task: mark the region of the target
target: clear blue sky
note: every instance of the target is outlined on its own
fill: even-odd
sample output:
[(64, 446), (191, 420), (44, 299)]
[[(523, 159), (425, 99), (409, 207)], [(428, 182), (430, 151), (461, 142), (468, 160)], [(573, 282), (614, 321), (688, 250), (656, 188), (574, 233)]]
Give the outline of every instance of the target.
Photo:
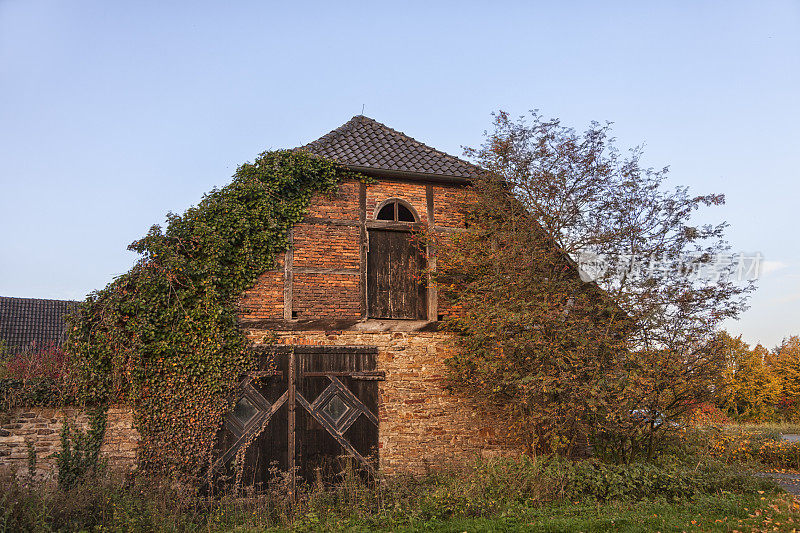
[(645, 163), (655, 167), (670, 165), (673, 183), (689, 185), (696, 193), (725, 192), (729, 203), (708, 216), (730, 221), (730, 240), (736, 250), (763, 252), (769, 267), (749, 310), (729, 330), (771, 347), (790, 334), (800, 334), (800, 254), (797, 235), (800, 185), (800, 1), (552, 2), (143, 2), (0, 0), (0, 296), (78, 299), (127, 270), (135, 258), (125, 247), (170, 211), (181, 212), (214, 186), (226, 184), (237, 165), (266, 149), (291, 147), (313, 140), (361, 112), (443, 150), (460, 156), (462, 145), (478, 146), (495, 110), (504, 109), (518, 115), (533, 107), (579, 128), (594, 120), (612, 120), (620, 146), (646, 143)]

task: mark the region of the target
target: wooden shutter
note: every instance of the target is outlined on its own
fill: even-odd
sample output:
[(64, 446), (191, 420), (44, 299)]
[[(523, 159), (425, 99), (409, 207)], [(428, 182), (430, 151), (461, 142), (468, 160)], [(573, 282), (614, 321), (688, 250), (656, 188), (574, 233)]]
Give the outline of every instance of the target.
[(368, 313), (369, 318), (408, 319), (423, 320), (427, 318), (427, 309), (424, 256), (418, 246), (414, 243), (410, 232), (372, 229), (369, 233), (369, 249), (367, 261), (367, 291)]

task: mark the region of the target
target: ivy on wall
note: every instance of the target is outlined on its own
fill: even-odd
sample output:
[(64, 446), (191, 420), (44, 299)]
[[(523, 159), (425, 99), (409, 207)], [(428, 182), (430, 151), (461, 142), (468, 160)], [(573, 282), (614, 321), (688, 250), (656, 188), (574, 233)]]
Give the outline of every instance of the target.
[(275, 266), (276, 254), (286, 250), (290, 228), (302, 220), (315, 193), (334, 194), (342, 178), (368, 179), (330, 161), (299, 151), (263, 152), (254, 162), (240, 165), (231, 184), (206, 194), (200, 203), (180, 216), (169, 213), (167, 228), (153, 226), (146, 236), (128, 246), (142, 256), (135, 266), (102, 290), (90, 294), (72, 322), (68, 345), (84, 399), (93, 403), (128, 401), (134, 406), (140, 438), (139, 465), (146, 470), (199, 479), (209, 461), (215, 435), (229, 406), (228, 399), (240, 376), (252, 368), (253, 360), (245, 337), (237, 323), (237, 301), (242, 292), (253, 285), (259, 275)]

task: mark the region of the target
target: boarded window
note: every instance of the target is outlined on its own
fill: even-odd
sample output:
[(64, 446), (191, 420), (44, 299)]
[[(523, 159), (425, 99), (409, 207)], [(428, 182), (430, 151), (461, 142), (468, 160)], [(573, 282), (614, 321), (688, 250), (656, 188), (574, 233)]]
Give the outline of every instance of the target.
[(369, 249), (367, 265), (367, 285), (368, 317), (374, 318), (423, 320), (427, 318), (427, 298), (425, 264), (424, 256), (418, 244), (413, 241), (411, 233), (407, 231), (395, 231), (374, 229), (369, 231)]

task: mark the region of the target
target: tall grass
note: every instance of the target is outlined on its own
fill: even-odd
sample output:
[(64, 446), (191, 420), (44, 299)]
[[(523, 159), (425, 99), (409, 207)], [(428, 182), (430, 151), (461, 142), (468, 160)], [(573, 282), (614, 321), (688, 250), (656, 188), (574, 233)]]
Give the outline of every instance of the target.
[(571, 506), (602, 506), (641, 502), (690, 502), (698, 498), (731, 496), (750, 497), (779, 490), (771, 481), (749, 477), (719, 461), (710, 460), (692, 465), (672, 460), (656, 464), (609, 465), (596, 461), (573, 462), (556, 457), (545, 457), (535, 461), (527, 458), (479, 462), (462, 468), (432, 473), (424, 477), (398, 476), (368, 481), (351, 469), (346, 469), (341, 482), (331, 486), (318, 482), (302, 486), (296, 497), (289, 491), (290, 477), (278, 475), (259, 493), (238, 492), (212, 499), (198, 497), (173, 485), (152, 479), (125, 480), (109, 478), (88, 480), (66, 491), (13, 483), (0, 490), (0, 531), (159, 531), (182, 532), (282, 529), (404, 529), (420, 524), (454, 520), (489, 520), (495, 517), (535, 514), (537, 509)]

